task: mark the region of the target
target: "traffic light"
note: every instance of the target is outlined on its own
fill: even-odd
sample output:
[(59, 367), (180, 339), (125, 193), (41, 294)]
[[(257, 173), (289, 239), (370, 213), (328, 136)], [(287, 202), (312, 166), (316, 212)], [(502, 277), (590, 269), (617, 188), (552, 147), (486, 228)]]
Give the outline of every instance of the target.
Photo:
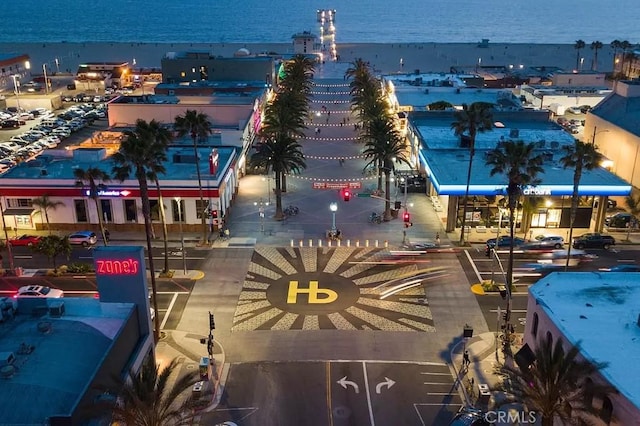
[(218, 217), (218, 211), (217, 209), (213, 209), (212, 211), (211, 209), (211, 214), (213, 219), (217, 219)]
[(215, 322), (214, 313), (213, 315), (210, 311), (209, 314), (210, 331), (215, 329)]
[(351, 193), (350, 190), (346, 189), (343, 192), (343, 199), (346, 203), (347, 202), (349, 201), (351, 197)]
[(394, 206), (395, 210), (400, 210), (402, 205), (403, 204), (399, 201), (395, 201), (395, 202)]
[(410, 221), (410, 213), (408, 212), (404, 212), (403, 215), (403, 220), (405, 223), (409, 223)]

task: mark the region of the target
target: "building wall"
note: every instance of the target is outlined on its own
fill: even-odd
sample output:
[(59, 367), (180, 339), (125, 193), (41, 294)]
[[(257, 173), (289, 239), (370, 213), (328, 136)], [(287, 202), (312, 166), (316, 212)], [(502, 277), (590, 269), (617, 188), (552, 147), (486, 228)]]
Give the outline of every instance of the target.
[(208, 57), (177, 57), (173, 59), (165, 56), (161, 61), (163, 83), (193, 82), (203, 80), (201, 73), (201, 67), (206, 68), (207, 81), (274, 81), (275, 71), (273, 58), (264, 56), (256, 57), (224, 58)]
[(156, 104), (134, 103), (108, 103), (109, 126), (114, 127), (129, 127), (134, 125), (137, 119), (142, 119), (148, 121), (154, 119), (159, 122), (164, 123), (174, 123), (177, 115), (183, 115), (188, 110), (196, 110), (200, 113), (206, 114), (214, 127), (233, 127), (240, 128), (240, 124), (246, 123), (247, 118), (253, 109), (253, 104), (227, 105), (217, 105), (178, 103), (180, 104)]
[(577, 86), (596, 87), (607, 86), (604, 73), (561, 73), (552, 75), (552, 86)]
[[(546, 338), (549, 332), (554, 343), (559, 339), (563, 342), (563, 348), (568, 349), (567, 339), (556, 326), (553, 321), (542, 308), (543, 304), (537, 302), (533, 296), (529, 294), (524, 337), (524, 342), (534, 350), (540, 338)], [(626, 398), (620, 394), (612, 394), (608, 396), (613, 405), (613, 416), (612, 421), (607, 425), (612, 426), (622, 426), (639, 425), (638, 419), (640, 419), (640, 409), (636, 407)], [(598, 408), (601, 407), (602, 401), (596, 397), (594, 400), (594, 406)], [(534, 316), (537, 316), (537, 332), (534, 337), (532, 330), (535, 324)], [(599, 375), (591, 378), (595, 381), (602, 381), (606, 379)], [(596, 425), (600, 426), (607, 424), (602, 421), (596, 421)], [(600, 362), (606, 362), (606, 360), (596, 360)]]

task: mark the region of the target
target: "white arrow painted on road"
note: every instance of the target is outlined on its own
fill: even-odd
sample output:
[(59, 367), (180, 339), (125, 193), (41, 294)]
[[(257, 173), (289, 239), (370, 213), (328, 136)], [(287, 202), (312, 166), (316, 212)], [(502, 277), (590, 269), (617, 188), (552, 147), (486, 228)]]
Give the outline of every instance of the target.
[(340, 380), (336, 382), (341, 385), (346, 390), (348, 385), (353, 387), (355, 391), (356, 394), (359, 393), (359, 388), (357, 384), (355, 382), (346, 380), (347, 378), (347, 375), (340, 379)]
[(392, 380), (387, 377), (385, 377), (385, 381), (383, 382), (378, 383), (376, 386), (376, 393), (379, 394), (380, 394), (383, 386), (387, 386), (387, 389), (390, 389), (396, 382)]

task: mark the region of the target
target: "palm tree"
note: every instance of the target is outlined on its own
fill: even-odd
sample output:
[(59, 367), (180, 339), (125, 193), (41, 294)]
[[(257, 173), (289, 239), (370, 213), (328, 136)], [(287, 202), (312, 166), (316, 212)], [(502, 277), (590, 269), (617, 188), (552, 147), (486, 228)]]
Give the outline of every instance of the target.
[(264, 168), (268, 172), (273, 171), (275, 179), (276, 210), (275, 217), (278, 221), (283, 218), (282, 201), (282, 194), (281, 187), (283, 174), (292, 172), (299, 173), (302, 169), (306, 168), (306, 164), (302, 150), (302, 146), (297, 142), (297, 139), (290, 137), (282, 136), (278, 139), (272, 136), (258, 143), (255, 147), (255, 152), (251, 158), (251, 162), (256, 165)]
[[(142, 203), (142, 213), (144, 218), (147, 247), (153, 299), (153, 306), (156, 312), (159, 312), (157, 302), (157, 290), (151, 238), (152, 230), (148, 184), (150, 173), (155, 173), (161, 169), (161, 165), (166, 159), (166, 153), (149, 132), (143, 130), (142, 120), (138, 120), (135, 130), (125, 132), (125, 138), (121, 143), (118, 151), (111, 157), (114, 163), (113, 176), (121, 182), (133, 175), (138, 181)], [(159, 315), (155, 315), (154, 323), (154, 338), (158, 341), (160, 329)]]
[(583, 40), (577, 40), (574, 45), (574, 50), (575, 48), (577, 53), (576, 60), (576, 71), (581, 71), (579, 66), (580, 64), (580, 53), (581, 49), (585, 48), (586, 44)]
[(636, 216), (640, 213), (640, 197), (636, 198), (630, 195), (625, 198), (625, 204), (632, 216), (632, 217), (628, 224), (627, 237), (627, 241), (631, 240), (630, 239), (630, 235), (632, 228), (637, 227), (637, 220)]
[(603, 43), (599, 41), (593, 41), (590, 46), (593, 51), (594, 49), (594, 56), (592, 65), (591, 70), (595, 71), (596, 69), (597, 71), (598, 57), (598, 50), (599, 50), (603, 47)]
[(613, 67), (613, 72), (615, 76), (615, 71), (616, 65), (615, 67), (618, 51), (621, 47), (621, 41), (616, 39), (610, 43), (611, 48), (614, 50), (613, 59), (614, 60)]
[(168, 237), (166, 215), (165, 207), (158, 176), (160, 174), (165, 174), (164, 160), (166, 162), (166, 153), (168, 146), (173, 138), (171, 132), (166, 128), (162, 126), (156, 120), (152, 120), (148, 123), (143, 120), (136, 121), (136, 131), (140, 134), (144, 134), (155, 142), (156, 146), (152, 151), (160, 156), (157, 161), (149, 165), (148, 180), (155, 183), (158, 199), (158, 213), (161, 221), (163, 233), (164, 257), (164, 267), (162, 273), (167, 274), (169, 270), (169, 260)]
[[(486, 165), (491, 167), (490, 175), (493, 176), (497, 174), (506, 175), (508, 183), (506, 189), (508, 201), (510, 234), (511, 240), (509, 250), (508, 267), (506, 281), (509, 296), (512, 288), (513, 278), (515, 219), (515, 211), (519, 203), (523, 188), (530, 185), (536, 185), (540, 182), (536, 175), (544, 172), (542, 167), (543, 159), (542, 155), (534, 153), (535, 143), (525, 144), (522, 140), (516, 141), (507, 140), (498, 144), (496, 148), (487, 153)], [(506, 317), (510, 319), (510, 296), (507, 305)]]
[(79, 168), (74, 170), (74, 176), (76, 180), (76, 186), (83, 188), (88, 185), (87, 196), (94, 201), (98, 218), (99, 225), (104, 245), (107, 246), (108, 242), (105, 233), (105, 229), (103, 219), (103, 214), (100, 201), (99, 192), (105, 188), (104, 183), (110, 181), (110, 176), (102, 170), (96, 167), (91, 167), (85, 170)]
[(572, 245), (572, 240), (573, 230), (579, 202), (579, 186), (583, 170), (592, 170), (599, 167), (603, 157), (595, 145), (576, 140), (574, 145), (563, 146), (562, 150), (564, 154), (560, 161), (564, 168), (574, 168), (572, 200), (571, 204), (570, 225), (568, 243), (568, 252), (564, 271), (568, 270)]
[(501, 387), (515, 400), (524, 403), (527, 410), (541, 416), (542, 426), (552, 426), (557, 418), (565, 423), (574, 424), (578, 419), (583, 421), (594, 420), (600, 411), (592, 405), (593, 395), (603, 396), (615, 392), (611, 386), (587, 379), (606, 367), (606, 363), (591, 363), (581, 359), (579, 346), (573, 346), (566, 351), (563, 347), (561, 339), (557, 339), (555, 344), (546, 338), (540, 338), (534, 351), (535, 361), (528, 369), (522, 370), (514, 365), (504, 365), (499, 369), (506, 377)]
[(32, 200), (32, 204), (39, 209), (40, 213), (44, 215), (47, 225), (47, 229), (51, 235), (50, 219), (49, 221), (48, 210), (56, 210), (58, 207), (66, 205), (61, 201), (52, 201), (48, 194), (43, 194), (43, 195)]
[(446, 110), (455, 107), (450, 103), (446, 101), (437, 101), (427, 105), (427, 109), (430, 111), (442, 110)]
[(383, 116), (371, 122), (368, 130), (368, 136), (370, 140), (366, 145), (363, 152), (365, 159), (369, 159), (364, 168), (366, 169), (371, 166), (378, 167), (378, 170), (383, 172), (385, 177), (385, 208), (383, 219), (388, 222), (391, 218), (390, 195), (390, 179), (391, 173), (394, 169), (394, 162), (409, 164), (406, 154), (407, 143), (396, 128), (394, 122), (388, 117)]
[(622, 59), (620, 67), (620, 73), (623, 78), (626, 77), (625, 72), (625, 67), (624, 67), (627, 59), (628, 51), (632, 46), (630, 42), (626, 40), (624, 40), (620, 42), (619, 48), (620, 48), (622, 52), (621, 57), (622, 55)]
[(162, 370), (156, 365), (153, 357), (148, 357), (138, 375), (131, 371), (127, 380), (118, 380), (115, 385), (118, 389), (119, 402), (107, 401), (97, 403), (98, 410), (111, 414), (113, 422), (130, 426), (163, 426), (167, 425), (180, 426), (192, 425), (195, 398), (190, 394), (181, 404), (179, 400), (180, 395), (189, 389), (197, 379), (197, 373), (192, 370), (179, 377), (170, 387), (170, 379), (173, 374), (178, 374), (177, 368), (179, 364), (175, 358)]
[(206, 219), (208, 209), (205, 210), (198, 151), (198, 139), (205, 139), (208, 135), (212, 133), (211, 125), (206, 114), (199, 113), (195, 110), (186, 110), (184, 116), (176, 116), (175, 121), (175, 128), (179, 138), (188, 135), (192, 138), (199, 191), (200, 203), (200, 209), (199, 213), (201, 217), (203, 235), (202, 242), (206, 242), (208, 234)]
[(458, 136), (468, 135), (469, 145), (469, 160), (467, 177), (465, 195), (463, 201), (463, 212), (459, 244), (464, 244), (467, 207), (473, 160), (475, 153), (475, 144), (477, 133), (481, 133), (493, 129), (493, 125), (492, 104), (481, 102), (477, 102), (468, 106), (463, 103), (463, 109), (454, 113), (455, 121), (450, 125), (454, 132)]

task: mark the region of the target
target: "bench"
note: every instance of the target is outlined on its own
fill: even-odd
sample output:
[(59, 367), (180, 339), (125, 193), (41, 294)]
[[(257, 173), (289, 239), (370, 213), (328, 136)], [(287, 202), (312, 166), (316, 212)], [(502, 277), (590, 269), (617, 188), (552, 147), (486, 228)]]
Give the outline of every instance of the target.
[(487, 230), (486, 226), (483, 226), (479, 225), (475, 227), (476, 231), (476, 232), (481, 233), (486, 233), (487, 231)]

